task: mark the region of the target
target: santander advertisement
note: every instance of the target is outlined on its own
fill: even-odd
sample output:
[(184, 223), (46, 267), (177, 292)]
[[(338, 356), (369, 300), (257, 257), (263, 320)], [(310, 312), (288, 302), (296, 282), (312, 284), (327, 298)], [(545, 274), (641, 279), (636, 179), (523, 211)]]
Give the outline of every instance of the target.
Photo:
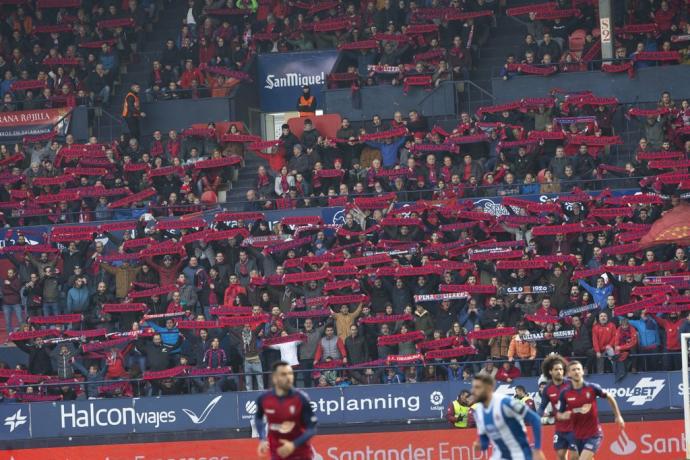
[[(476, 435), (474, 429), (456, 430), (437, 430), (331, 435), (318, 435), (314, 440), (314, 460), (487, 460), (490, 456), (475, 454), (471, 447)], [(247, 439), (202, 441), (85, 446), (19, 450), (6, 450), (0, 453), (0, 460), (242, 460), (256, 459), (257, 440)], [(602, 460), (620, 458), (634, 460), (678, 460), (684, 457), (684, 444), (683, 421), (629, 422), (624, 432), (619, 431), (613, 423), (604, 425), (604, 442), (596, 458)], [(550, 460), (556, 458), (549, 442), (553, 435), (553, 427), (546, 427), (544, 435), (546, 457)]]

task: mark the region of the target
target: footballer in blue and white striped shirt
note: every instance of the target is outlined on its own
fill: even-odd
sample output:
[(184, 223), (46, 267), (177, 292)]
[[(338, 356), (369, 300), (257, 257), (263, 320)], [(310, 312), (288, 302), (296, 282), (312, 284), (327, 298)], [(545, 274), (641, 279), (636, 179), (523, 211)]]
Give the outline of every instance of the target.
[[(520, 401), (507, 396), (494, 394), (495, 380), (489, 375), (479, 375), (474, 378), (472, 388), (474, 402), (479, 403), (475, 405), (475, 418), (479, 440), (475, 442), (474, 447), (476, 451), (486, 451), (491, 443), (493, 448), (491, 460), (545, 460), (541, 447), (541, 424), (539, 415)], [(527, 435), (525, 424), (525, 420), (533, 427), (534, 437), (534, 447), (530, 446)]]

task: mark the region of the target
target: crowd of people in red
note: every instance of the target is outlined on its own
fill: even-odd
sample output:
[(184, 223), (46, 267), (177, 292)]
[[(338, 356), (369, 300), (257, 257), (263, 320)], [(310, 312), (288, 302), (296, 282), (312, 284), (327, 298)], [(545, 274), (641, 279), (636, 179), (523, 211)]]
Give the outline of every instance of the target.
[[(345, 118), (335, 137), (322, 136), (307, 117), (299, 139), (286, 124), (279, 139), (266, 141), (246, 133), (240, 123), (226, 123), (153, 134), (152, 139), (123, 138), (110, 144), (94, 138), (85, 144), (49, 135), (31, 136), (13, 146), (0, 145), (0, 201), (4, 222), (2, 303), (9, 340), (28, 355), (28, 366), (0, 364), (4, 401), (28, 401), (262, 389), (271, 364), (282, 359), (295, 367), (302, 387), (447, 380), (465, 381), (481, 371), (507, 382), (538, 373), (539, 363), (552, 352), (581, 359), (590, 372), (613, 372), (621, 379), (631, 370), (672, 370), (680, 368), (680, 332), (690, 332), (685, 191), (690, 183), (690, 115), (688, 103), (664, 92), (655, 107), (622, 106), (615, 98), (584, 92), (557, 91), (544, 97), (480, 108), (475, 114), (462, 113), (453, 127), (433, 125), (416, 111), (387, 120), (378, 115), (357, 129)], [(190, 3), (183, 34), (208, 38), (229, 25), (228, 41), (245, 50), (263, 41), (251, 18), (270, 17), (265, 3), (241, 0), (234, 5)], [(246, 155), (271, 157), (275, 171), (262, 167), (241, 211), (208, 210), (227, 183), (234, 181)], [(405, 4), (409, 14), (387, 3), (364, 22), (368, 29), (382, 21), (387, 41), (404, 25), (444, 27), (445, 9), (439, 25), (413, 22), (439, 13)], [(339, 19), (340, 3), (322, 9), (311, 5), (312, 16), (328, 16), (310, 22), (320, 38), (332, 35), (349, 44), (369, 40), (341, 36), (351, 21)], [(499, 2), (476, 0), (455, 23), (478, 41), (485, 9), (495, 11)], [(640, 122), (640, 139), (628, 161), (614, 116), (619, 111)], [(204, 63), (192, 54), (169, 61), (185, 81), (195, 82), (199, 64), (242, 72), (229, 62)], [(319, 206), (338, 207), (343, 220), (296, 214), (288, 210)], [(218, 23), (206, 17), (216, 15), (233, 19)], [(476, 198), (492, 198), (490, 207), (481, 206)], [(285, 210), (281, 218), (269, 219), (272, 210)], [(49, 229), (37, 237), (31, 225)]]
[(576, 72), (590, 70), (601, 70), (605, 72), (634, 74), (635, 70), (646, 67), (690, 63), (690, 32), (689, 25), (690, 5), (684, 1), (641, 1), (614, 2), (613, 7), (617, 19), (612, 40), (614, 48), (614, 59), (602, 62), (600, 22), (591, 20), (598, 17), (595, 7), (597, 2), (584, 1), (558, 7), (552, 4), (519, 7), (508, 9), (507, 14), (526, 21), (527, 31), (524, 40), (514, 53), (509, 54), (500, 74), (505, 80), (523, 74), (548, 76), (560, 72)]
[[(2, 253), (12, 265), (3, 282), (3, 308), (8, 326), (19, 325), (9, 338), (30, 355), (28, 368), (2, 369), (7, 399), (31, 400), (140, 394), (166, 394), (264, 387), (262, 372), (279, 358), (298, 368), (301, 385), (338, 385), (447, 379), (463, 380), (482, 370), (506, 381), (536, 372), (538, 362), (552, 352), (582, 358), (593, 373), (614, 371), (620, 379), (629, 371), (679, 368), (679, 331), (688, 330), (686, 284), (687, 258), (684, 244), (639, 245), (656, 221), (683, 211), (682, 191), (686, 188), (689, 144), (681, 105), (664, 92), (656, 109), (627, 109), (629, 117), (643, 116), (646, 136), (624, 170), (603, 160), (618, 158), (607, 149), (618, 141), (606, 115), (617, 108), (616, 100), (579, 93), (480, 109), (474, 117), (464, 113), (452, 133), (428, 127), (416, 112), (405, 121), (396, 115), (388, 127), (378, 120), (355, 137), (341, 132), (333, 144), (316, 136), (316, 147), (308, 147), (309, 128), (295, 146), (282, 174), (257, 185), (256, 196), (300, 194), (296, 182), (328, 184), (330, 206), (344, 206), (343, 223), (325, 223), (320, 217), (287, 215), (278, 222), (267, 222), (262, 201), (249, 199), (243, 212), (204, 214), (197, 208), (174, 207), (172, 181), (151, 179), (153, 187), (115, 201), (107, 196), (127, 172), (110, 179), (76, 174), (84, 190), (93, 190), (99, 204), (92, 220), (116, 220), (99, 224), (78, 218), (67, 226), (53, 226), (44, 243), (30, 246), (23, 234), (8, 235)], [(591, 194), (580, 185), (543, 202), (517, 197), (532, 177), (559, 186), (559, 175), (569, 170), (593, 164), (581, 178), (606, 185), (608, 173), (621, 173), (642, 193), (617, 196), (614, 188)], [(6, 165), (8, 203), (16, 203), (18, 189), (36, 191), (35, 203), (43, 196), (65, 197), (64, 185), (35, 186), (58, 161), (47, 158), (34, 176)], [(503, 206), (489, 211), (474, 205), (470, 178), (488, 181), (488, 173), (500, 177), (489, 195), (501, 197)], [(177, 171), (147, 163), (153, 148), (124, 160), (145, 177), (158, 170), (173, 178)], [(287, 146), (289, 131), (278, 143), (236, 133), (230, 143), (257, 150)], [(199, 161), (193, 151), (218, 138), (203, 127), (185, 133), (198, 145), (187, 152), (195, 164), (238, 156)], [(163, 161), (176, 143), (162, 141), (155, 162)], [(317, 152), (322, 158), (302, 171), (294, 166)], [(117, 220), (120, 206), (140, 217), (135, 220)], [(56, 142), (57, 159), (73, 148)], [(109, 151), (102, 147), (82, 147), (82, 152)], [(661, 137), (652, 136), (658, 122)]]
[(44, 108), (107, 105), (119, 83), (121, 73), (134, 54), (141, 48), (146, 30), (151, 28), (158, 19), (157, 5), (150, 0), (103, 3), (66, 0), (11, 2), (2, 5), (0, 27), (0, 96), (2, 100), (0, 111), (32, 110)]

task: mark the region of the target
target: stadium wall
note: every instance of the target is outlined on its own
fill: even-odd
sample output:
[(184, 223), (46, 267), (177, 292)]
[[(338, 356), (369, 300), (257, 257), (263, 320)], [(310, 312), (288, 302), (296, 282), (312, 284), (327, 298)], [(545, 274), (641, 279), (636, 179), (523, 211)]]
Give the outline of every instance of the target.
[[(475, 429), (452, 430), (448, 429), (412, 431), (411, 430), (396, 432), (318, 435), (313, 439), (314, 460), (477, 460), (489, 458), (487, 454), (479, 455), (473, 453), (472, 444), (476, 438)], [(61, 459), (80, 460), (148, 460), (156, 459), (175, 460), (243, 460), (256, 458), (257, 441), (253, 439), (218, 440), (102, 445), (89, 445), (70, 447), (10, 450), (0, 453), (0, 459), (27, 460)], [(684, 442), (683, 425), (681, 421), (627, 422), (624, 434), (612, 423), (603, 424), (604, 440), (599, 454), (603, 459), (620, 457), (638, 460), (676, 460), (682, 457)], [(554, 434), (553, 426), (546, 426), (542, 437), (546, 458), (555, 458), (551, 440)]]
[[(249, 429), (256, 410), (255, 402), (261, 392), (231, 392), (229, 393), (155, 397), (100, 399), (57, 402), (37, 402), (0, 405), (0, 419), (5, 423), (0, 429), (0, 441), (20, 441), (30, 439), (88, 437), (151, 433), (203, 431), (225, 429), (243, 430)], [(447, 407), (462, 389), (470, 389), (470, 383), (456, 382), (426, 382), (411, 384), (356, 386), (305, 389), (322, 426), (341, 426), (368, 423), (404, 423), (410, 420), (428, 421), (443, 420)], [(600, 385), (615, 396), (623, 412), (659, 411), (682, 407), (682, 388), (680, 371), (630, 374), (620, 382), (615, 382), (613, 374), (591, 375), (588, 380)], [(534, 398), (538, 390), (536, 378), (519, 378), (508, 384), (501, 381), (496, 390), (505, 394), (512, 394), (516, 385), (523, 385)], [(606, 414), (612, 412), (607, 404), (601, 403), (599, 412)]]
[(674, 99), (684, 99), (690, 97), (690, 85), (688, 85), (688, 65), (673, 66), (649, 67), (636, 70), (634, 77), (630, 78), (627, 73), (619, 74), (611, 74), (600, 72), (585, 72), (561, 73), (547, 77), (535, 76), (517, 76), (506, 81), (501, 78), (492, 78), (492, 89), (496, 104), (501, 104), (528, 97), (543, 97), (547, 95), (555, 88), (566, 88), (570, 91), (588, 90), (595, 94), (616, 97), (621, 101), (632, 102), (658, 102), (663, 91), (669, 91)]

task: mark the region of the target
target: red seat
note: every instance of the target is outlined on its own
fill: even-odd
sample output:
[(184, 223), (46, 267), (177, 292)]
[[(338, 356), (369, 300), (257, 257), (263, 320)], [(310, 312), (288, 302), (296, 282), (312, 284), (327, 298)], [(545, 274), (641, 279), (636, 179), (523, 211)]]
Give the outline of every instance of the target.
[(582, 29), (576, 29), (569, 37), (569, 47), (570, 51), (575, 52), (580, 52), (584, 47), (585, 41), (586, 31)]

